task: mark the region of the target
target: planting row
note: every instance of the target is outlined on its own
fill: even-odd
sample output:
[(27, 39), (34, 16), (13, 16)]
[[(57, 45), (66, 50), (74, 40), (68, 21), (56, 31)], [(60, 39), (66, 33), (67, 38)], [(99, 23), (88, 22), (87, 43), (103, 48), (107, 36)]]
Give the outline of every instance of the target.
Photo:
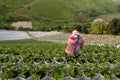
[(119, 79), (120, 73), (119, 74), (120, 70), (120, 48), (115, 48), (117, 47), (108, 45), (103, 46), (91, 45), (86, 45), (84, 49), (79, 52), (80, 54), (78, 59), (76, 60), (73, 55), (69, 56), (69, 61), (67, 62), (65, 57), (64, 50), (66, 46), (66, 44), (61, 44), (49, 42), (44, 42), (28, 40), (24, 40), (26, 41), (12, 41), (0, 42), (0, 79), (16, 79), (20, 78), (24, 79), (39, 80), (39, 79), (46, 80), (46, 79), (53, 80), (58, 80), (62, 79), (63, 80), (70, 79), (81, 80), (79, 79), (85, 80), (92, 79), (94, 80), (99, 79), (97, 80), (104, 79)]

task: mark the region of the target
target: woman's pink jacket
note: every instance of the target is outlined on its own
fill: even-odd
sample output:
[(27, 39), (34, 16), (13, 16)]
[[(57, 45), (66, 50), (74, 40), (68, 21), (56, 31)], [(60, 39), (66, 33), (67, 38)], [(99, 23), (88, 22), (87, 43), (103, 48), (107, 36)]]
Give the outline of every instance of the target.
[(65, 53), (68, 54), (74, 54), (74, 50), (76, 44), (77, 47), (76, 46), (76, 51), (77, 51), (81, 50), (84, 46), (85, 42), (85, 38), (81, 35), (79, 36), (81, 37), (78, 42), (79, 43), (75, 44), (73, 40), (70, 38), (74, 35), (70, 35), (70, 37), (68, 39), (68, 44), (65, 50)]

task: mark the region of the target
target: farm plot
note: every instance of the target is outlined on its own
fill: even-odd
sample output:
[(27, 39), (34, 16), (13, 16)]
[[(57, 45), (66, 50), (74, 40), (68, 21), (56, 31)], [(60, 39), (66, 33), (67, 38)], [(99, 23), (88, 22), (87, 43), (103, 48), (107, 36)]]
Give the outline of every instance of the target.
[(67, 62), (66, 63), (64, 51), (66, 44), (62, 44), (51, 42), (43, 41), (25, 40), (23, 41), (10, 41), (0, 42), (0, 80), (3, 79), (11, 79), (9, 80), (16, 79), (20, 79), (24, 80), (24, 79), (39, 80), (47, 80), (45, 79), (54, 80), (67, 80), (65, 79), (74, 80), (92, 80), (90, 79), (97, 80), (101, 80), (116, 79), (116, 80), (120, 78), (120, 54), (120, 47), (113, 46), (107, 45), (102, 46), (92, 45), (85, 45), (85, 47), (84, 49), (80, 51), (80, 55), (77, 61), (74, 58), (74, 56), (69, 56), (70, 60)]

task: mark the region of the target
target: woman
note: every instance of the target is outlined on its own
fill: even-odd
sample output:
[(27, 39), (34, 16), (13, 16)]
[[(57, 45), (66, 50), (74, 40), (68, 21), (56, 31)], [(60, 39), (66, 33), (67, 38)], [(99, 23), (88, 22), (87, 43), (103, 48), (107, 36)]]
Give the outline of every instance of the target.
[(74, 29), (73, 34), (71, 34), (68, 40), (68, 44), (65, 50), (66, 58), (67, 60), (67, 56), (70, 55), (75, 55), (76, 60), (77, 59), (79, 54), (79, 51), (83, 48), (85, 43), (85, 39), (83, 35), (81, 33), (81, 26), (77, 25), (76, 27), (75, 25), (75, 31)]

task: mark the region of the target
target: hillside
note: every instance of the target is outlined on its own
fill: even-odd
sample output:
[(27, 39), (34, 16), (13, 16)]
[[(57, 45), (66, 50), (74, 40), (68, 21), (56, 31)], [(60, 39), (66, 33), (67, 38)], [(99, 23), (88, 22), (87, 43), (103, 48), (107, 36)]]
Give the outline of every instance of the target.
[[(44, 26), (42, 27), (51, 26), (60, 26), (58, 22), (74, 21), (85, 17), (85, 19), (92, 18), (99, 16), (105, 14), (103, 15), (109, 14), (113, 14), (119, 13), (119, 11), (118, 4), (114, 3), (113, 0), (79, 0), (0, 0), (0, 21), (2, 21), (5, 23), (23, 20), (31, 20), (33, 24), (34, 27), (37, 27), (36, 29), (38, 29), (38, 25), (39, 26)], [(40, 28), (39, 28), (40, 31), (42, 29)], [(4, 19), (6, 21), (3, 21)]]
[[(86, 11), (94, 10), (99, 13), (104, 13), (102, 14), (108, 13), (112, 13), (118, 11), (116, 10), (116, 6), (117, 5), (113, 4), (112, 0), (102, 0), (98, 1), (94, 0), (69, 0), (71, 1), (67, 0), (0, 0), (0, 8), (1, 14), (6, 12), (4, 12), (5, 11), (8, 12), (10, 12), (25, 13), (31, 16), (40, 17), (40, 18), (42, 17), (46, 17), (54, 19), (62, 19), (73, 18), (76, 14), (81, 13), (89, 13)], [(3, 12), (3, 8), (4, 8), (4, 10)]]

